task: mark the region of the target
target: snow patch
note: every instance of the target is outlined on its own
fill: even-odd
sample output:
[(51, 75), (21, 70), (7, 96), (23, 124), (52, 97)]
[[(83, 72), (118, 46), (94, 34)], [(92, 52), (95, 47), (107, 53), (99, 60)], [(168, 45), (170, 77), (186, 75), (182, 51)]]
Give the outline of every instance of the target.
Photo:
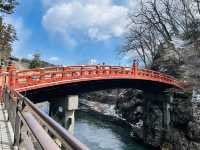
[(176, 49), (177, 48), (184, 48), (185, 44), (186, 46), (186, 41), (185, 41), (180, 38), (176, 37), (172, 37), (172, 39), (171, 43), (173, 43)]

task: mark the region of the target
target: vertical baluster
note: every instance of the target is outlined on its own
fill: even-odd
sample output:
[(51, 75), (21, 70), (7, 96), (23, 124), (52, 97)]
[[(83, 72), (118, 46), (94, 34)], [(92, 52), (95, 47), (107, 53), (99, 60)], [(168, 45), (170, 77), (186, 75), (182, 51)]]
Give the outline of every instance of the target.
[(132, 66), (132, 70), (131, 74), (134, 76), (137, 76), (138, 74), (138, 63), (136, 63), (135, 60)]
[(96, 73), (98, 77), (99, 74), (99, 66), (96, 66)]
[(32, 77), (33, 76), (27, 76), (26, 79), (26, 86), (33, 85), (34, 83)]
[(44, 76), (44, 69), (40, 69), (40, 73), (39, 77), (40, 75), (39, 79), (40, 81), (38, 82), (43, 83), (45, 79)]
[(67, 72), (68, 68), (67, 67), (63, 67), (63, 77), (64, 79), (67, 78)]
[(112, 68), (113, 67), (109, 66), (109, 73), (111, 76), (112, 72)]
[(83, 67), (82, 65), (80, 68), (80, 78), (82, 78), (84, 76)]
[(8, 78), (8, 84), (11, 89), (14, 89), (15, 88), (16, 78), (16, 68), (14, 63), (10, 61), (8, 67), (7, 68), (8, 76), (9, 80)]

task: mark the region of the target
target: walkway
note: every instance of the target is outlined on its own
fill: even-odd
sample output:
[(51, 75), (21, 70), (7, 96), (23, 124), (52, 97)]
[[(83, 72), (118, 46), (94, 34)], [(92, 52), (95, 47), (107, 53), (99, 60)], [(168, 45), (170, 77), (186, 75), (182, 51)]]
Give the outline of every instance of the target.
[(8, 121), (7, 120), (8, 117), (7, 110), (4, 109), (4, 105), (2, 104), (0, 104), (0, 150), (14, 150), (14, 147), (12, 146), (13, 140), (13, 129), (12, 131), (11, 123)]

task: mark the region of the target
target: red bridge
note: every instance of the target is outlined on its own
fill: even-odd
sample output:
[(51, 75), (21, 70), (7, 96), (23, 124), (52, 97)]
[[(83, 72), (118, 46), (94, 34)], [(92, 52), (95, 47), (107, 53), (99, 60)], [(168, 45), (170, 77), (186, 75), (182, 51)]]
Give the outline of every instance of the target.
[(57, 67), (41, 68), (35, 69), (17, 70), (13, 64), (7, 68), (7, 81), (10, 88), (14, 89), (19, 92), (29, 91), (43, 88), (61, 85), (65, 84), (80, 83), (78, 84), (85, 83), (93, 81), (103, 81), (107, 82), (111, 80), (115, 80), (115, 82), (125, 80), (130, 82), (133, 81), (138, 81), (142, 83), (141, 81), (150, 82), (153, 84), (160, 85), (167, 87), (183, 88), (183, 84), (179, 81), (173, 77), (162, 73), (150, 70), (143, 69), (139, 69), (137, 64), (135, 64), (131, 67), (114, 66), (100, 65), (89, 65), (75, 66)]

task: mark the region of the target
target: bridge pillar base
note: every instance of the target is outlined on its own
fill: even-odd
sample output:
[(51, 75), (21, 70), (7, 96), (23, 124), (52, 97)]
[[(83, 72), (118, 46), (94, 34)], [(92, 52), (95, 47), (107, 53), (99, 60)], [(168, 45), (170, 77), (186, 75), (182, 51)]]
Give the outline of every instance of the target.
[(79, 99), (78, 95), (71, 95), (63, 97), (58, 97), (55, 99), (54, 100), (52, 99), (48, 102), (50, 102), (50, 116), (55, 120), (61, 123), (62, 125), (63, 126), (73, 134), (74, 130), (75, 120), (75, 110), (77, 110), (78, 106), (78, 99)]
[(166, 91), (167, 92), (157, 93), (147, 93), (149, 92), (144, 93), (145, 102), (144, 103), (144, 133), (145, 141), (150, 144), (153, 143), (156, 145), (159, 145), (162, 141), (163, 135), (165, 135), (168, 131), (170, 129), (171, 115), (171, 104), (173, 100), (173, 96), (170, 92)]
[(75, 118), (74, 113), (75, 115), (75, 110), (79, 109), (78, 108), (78, 95), (70, 95), (69, 97), (68, 95), (67, 102), (67, 106), (65, 112), (65, 126), (68, 130), (69, 132), (73, 134), (74, 132)]
[(173, 96), (173, 92), (169, 91), (167, 91), (163, 94), (165, 94), (164, 109), (164, 116), (165, 126), (168, 130), (170, 128), (171, 116), (171, 111), (173, 100), (174, 99)]

